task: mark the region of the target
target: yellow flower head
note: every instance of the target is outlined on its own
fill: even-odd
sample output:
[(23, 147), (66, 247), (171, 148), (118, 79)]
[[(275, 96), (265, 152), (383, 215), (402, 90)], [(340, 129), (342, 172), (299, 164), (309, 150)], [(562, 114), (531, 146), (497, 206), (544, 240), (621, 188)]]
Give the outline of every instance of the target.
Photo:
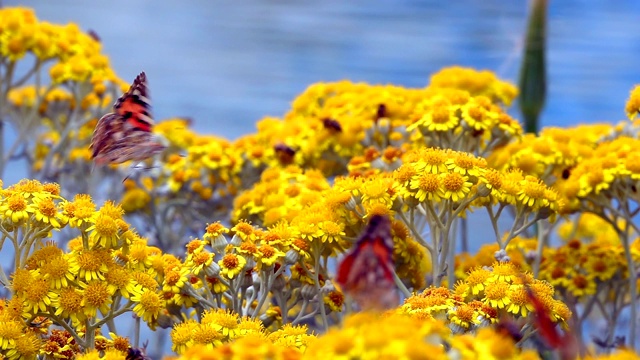
[(635, 86), (631, 92), (628, 100), (625, 106), (625, 111), (629, 119), (632, 120), (635, 118), (640, 111), (640, 86)]
[(257, 253), (259, 262), (257, 263), (267, 266), (271, 266), (279, 260), (285, 257), (285, 253), (277, 248), (266, 244), (264, 244), (257, 248)]
[(63, 205), (63, 214), (69, 218), (69, 224), (73, 227), (79, 227), (91, 220), (94, 215), (95, 211), (95, 205), (91, 199), (90, 195), (84, 194), (77, 194), (74, 198), (73, 202), (65, 202)]
[(135, 295), (130, 299), (136, 304), (133, 310), (135, 314), (141, 318), (153, 329), (154, 329), (157, 324), (155, 322), (163, 309), (166, 307), (166, 302), (160, 294), (153, 289), (145, 289), (141, 292)]
[(225, 276), (230, 279), (232, 279), (241, 272), (246, 264), (246, 259), (242, 256), (234, 254), (226, 254), (218, 263), (221, 268), (221, 274)]
[(202, 324), (211, 326), (224, 336), (227, 339), (231, 340), (239, 336), (238, 327), (240, 319), (236, 313), (230, 312), (223, 309), (216, 309), (214, 310), (209, 310), (204, 313), (202, 317)]

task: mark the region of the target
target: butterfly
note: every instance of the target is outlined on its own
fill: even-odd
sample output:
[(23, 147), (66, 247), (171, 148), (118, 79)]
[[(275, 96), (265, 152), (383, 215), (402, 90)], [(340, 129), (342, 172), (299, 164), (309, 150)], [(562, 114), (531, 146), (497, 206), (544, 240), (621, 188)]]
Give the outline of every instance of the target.
[(134, 346), (129, 347), (125, 360), (151, 360), (151, 357), (147, 356), (146, 353), (146, 349), (148, 345), (148, 340), (142, 344), (142, 347), (132, 347)]
[(338, 265), (336, 280), (345, 292), (355, 300), (361, 310), (384, 310), (396, 307), (399, 303), (399, 298), (395, 281), (395, 272), (392, 258), (393, 248), (390, 219), (386, 216), (374, 215), (370, 219), (365, 229), (352, 248)]
[(124, 359), (129, 360), (151, 360), (151, 357), (147, 356), (145, 350), (145, 348), (136, 348), (130, 347), (127, 352), (126, 358)]
[(534, 325), (540, 335), (551, 349), (557, 351), (560, 359), (576, 359), (580, 351), (580, 346), (575, 335), (567, 331), (563, 333), (558, 330), (556, 325), (549, 314), (549, 310), (542, 301), (527, 284), (526, 289), (528, 297), (534, 308)]
[(151, 131), (154, 123), (151, 116), (146, 76), (143, 71), (135, 79), (127, 92), (122, 95), (115, 103), (113, 107), (113, 112), (105, 115), (99, 120), (94, 131), (90, 147), (92, 151), (92, 157), (97, 165), (112, 164), (118, 164), (130, 160), (139, 162), (163, 151), (166, 147), (155, 136)]

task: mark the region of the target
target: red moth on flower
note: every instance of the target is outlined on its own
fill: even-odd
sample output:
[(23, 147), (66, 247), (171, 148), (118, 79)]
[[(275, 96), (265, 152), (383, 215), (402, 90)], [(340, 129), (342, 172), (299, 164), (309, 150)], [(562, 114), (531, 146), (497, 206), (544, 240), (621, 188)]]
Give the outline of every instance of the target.
[(113, 106), (114, 112), (106, 114), (99, 120), (94, 132), (91, 143), (92, 157), (98, 165), (109, 164), (117, 164), (131, 160), (140, 162), (164, 150), (165, 146), (158, 141), (151, 131), (153, 124), (150, 112), (150, 107), (147, 86), (146, 76), (143, 71), (136, 78), (128, 91), (119, 98)]
[(391, 227), (389, 218), (385, 216), (375, 215), (370, 218), (368, 225), (355, 244), (339, 264), (336, 280), (345, 292), (353, 298), (362, 310), (385, 310), (398, 306), (399, 298), (394, 279), (394, 267), (392, 258), (393, 248), (393, 239), (391, 235)]

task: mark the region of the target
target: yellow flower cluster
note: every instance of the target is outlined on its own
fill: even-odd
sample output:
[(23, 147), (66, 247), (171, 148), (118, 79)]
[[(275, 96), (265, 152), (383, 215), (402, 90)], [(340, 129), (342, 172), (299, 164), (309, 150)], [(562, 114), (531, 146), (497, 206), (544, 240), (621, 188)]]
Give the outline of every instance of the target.
[(307, 206), (322, 201), (322, 192), (329, 188), (329, 184), (323, 175), (317, 170), (304, 171), (296, 166), (289, 166), (283, 169), (270, 168), (262, 172), (260, 180), (250, 191), (246, 191), (238, 195), (234, 201), (234, 209), (232, 217), (232, 221), (236, 222), (240, 219), (245, 219), (253, 221), (259, 221), (265, 226), (270, 226), (282, 220), (290, 222)]
[(571, 171), (567, 179), (557, 185), (559, 190), (567, 199), (571, 210), (577, 210), (581, 199), (596, 199), (608, 193), (622, 192), (634, 200), (637, 199), (633, 189), (640, 175), (640, 140), (627, 137), (620, 137), (610, 141), (601, 143), (595, 148), (593, 156), (577, 164)]
[(493, 72), (487, 70), (479, 71), (473, 69), (454, 66), (442, 70), (432, 76), (430, 82), (429, 89), (437, 90), (444, 89), (458, 89), (467, 91), (472, 96), (484, 96), (489, 98), (492, 102), (510, 105), (518, 94), (518, 89), (510, 83), (499, 80)]
[(450, 201), (454, 203), (465, 203), (469, 199), (480, 200), (476, 205), (495, 204), (499, 203), (515, 206), (518, 211), (525, 209), (531, 212), (545, 211), (550, 215), (557, 211), (559, 206), (557, 193), (534, 176), (526, 176), (519, 171), (501, 172), (488, 167), (485, 159), (476, 157), (468, 153), (432, 148), (423, 148), (416, 151), (407, 153), (403, 158), (404, 163), (394, 174), (395, 181), (401, 186), (399, 191), (404, 200), (413, 199), (412, 201), (438, 203), (444, 201)]
[[(240, 358), (300, 359), (371, 359), (375, 358), (416, 359), (539, 359), (536, 353), (530, 350), (523, 351), (517, 348), (514, 341), (495, 330), (488, 328), (480, 329), (476, 336), (464, 335), (452, 335), (443, 323), (438, 321), (419, 319), (398, 314), (381, 315), (369, 313), (361, 313), (347, 317), (342, 326), (330, 329), (327, 333), (319, 336), (299, 335), (295, 332), (295, 327), (281, 330), (268, 336), (250, 334), (232, 343), (210, 350), (202, 346), (196, 346), (184, 351), (178, 359), (183, 360), (233, 359)], [(288, 335), (293, 332), (296, 336)], [(444, 348), (443, 343), (449, 344)]]
[(541, 178), (548, 184), (553, 184), (558, 179), (566, 179), (576, 165), (584, 159), (592, 157), (597, 143), (612, 131), (612, 126), (608, 124), (591, 124), (568, 128), (560, 128), (550, 127), (542, 129), (539, 135), (526, 134), (520, 139), (496, 150), (487, 160), (492, 167), (499, 169), (518, 169), (527, 175), (531, 175)]
[(69, 80), (80, 81), (86, 81), (95, 76), (114, 77), (113, 73), (108, 67), (108, 59), (100, 53), (101, 47), (99, 40), (95, 37), (84, 33), (74, 24), (69, 24), (64, 26), (38, 21), (32, 9), (18, 7), (16, 8), (3, 8), (0, 12), (0, 23), (4, 24), (0, 30), (0, 56), (7, 58), (12, 63), (22, 59), (27, 53), (31, 53), (41, 62), (55, 58), (60, 61), (49, 70), (52, 80), (57, 83)]
[[(43, 342), (40, 330), (37, 325), (30, 326), (26, 326), (23, 320), (20, 300), (17, 299), (5, 300), (0, 300), (0, 354), (3, 358), (12, 360), (25, 359), (34, 359), (39, 354)], [(42, 317), (35, 320), (38, 321), (43, 321)]]
[[(514, 96), (509, 90), (510, 85), (485, 75), (489, 72), (482, 72), (478, 84), (474, 79), (474, 70), (455, 68), (436, 78), (436, 84), (424, 89), (407, 89), (402, 87), (373, 85), (347, 82), (313, 84), (293, 101), (291, 110), (281, 119), (271, 117), (262, 119), (257, 126), (259, 132), (241, 138), (233, 143), (209, 136), (199, 136), (187, 129), (188, 121), (173, 119), (158, 125), (155, 130), (166, 137), (176, 149), (186, 152), (186, 157), (170, 157), (164, 168), (171, 189), (176, 192), (189, 184), (199, 194), (204, 189), (216, 190), (227, 183), (232, 189), (250, 187), (259, 177), (261, 170), (296, 165), (306, 169), (315, 168), (328, 175), (344, 173), (346, 164), (355, 171), (359, 164), (373, 160), (375, 151), (382, 153), (381, 159), (388, 165), (396, 162), (403, 151), (401, 147), (407, 145), (412, 141), (406, 126), (418, 127), (434, 110), (433, 102), (441, 101), (441, 93), (447, 93), (446, 100), (456, 103), (451, 108), (456, 124), (446, 129), (450, 132), (441, 134), (415, 133), (417, 145), (444, 146), (450, 143), (472, 151), (479, 145), (485, 152), (521, 133), (520, 125), (491, 101), (499, 98), (506, 101)], [(457, 80), (447, 85), (448, 78)]]
[[(41, 338), (49, 352), (56, 357), (64, 353), (76, 354), (84, 349), (93, 347), (99, 339), (94, 336), (103, 324), (130, 310), (153, 328), (161, 323), (166, 311), (166, 301), (162, 294), (160, 285), (164, 276), (164, 269), (173, 257), (163, 255), (159, 249), (147, 246), (146, 240), (138, 236), (123, 219), (123, 209), (111, 202), (107, 202), (98, 210), (89, 195), (77, 194), (71, 202), (59, 196), (60, 187), (56, 184), (42, 184), (35, 180), (24, 180), (16, 185), (0, 190), (0, 210), (2, 245), (8, 240), (12, 242), (15, 252), (14, 270), (10, 281), (1, 273), (2, 282), (9, 285), (12, 297), (10, 301), (18, 317), (26, 319), (28, 324), (38, 322), (45, 324), (45, 330), (50, 324), (64, 325), (68, 335), (78, 347), (56, 341), (53, 333)], [(57, 230), (67, 226), (77, 229), (79, 236), (68, 242), (69, 252), (65, 252), (49, 240), (51, 230)], [(4, 349), (8, 355), (15, 351), (22, 352), (14, 338), (7, 338)], [(61, 345), (53, 350), (53, 343)]]
[[(547, 280), (560, 290), (566, 291), (581, 301), (588, 301), (600, 290), (607, 288), (614, 282), (622, 282), (623, 286), (626, 282), (627, 275), (626, 270), (627, 269), (622, 244), (614, 245), (610, 243), (598, 241), (586, 244), (577, 239), (572, 239), (562, 246), (557, 248), (546, 248), (543, 253), (543, 259), (540, 270), (540, 278)], [(631, 244), (635, 250), (635, 261), (640, 263), (640, 239)]]
[[(97, 118), (109, 110), (113, 101), (113, 96), (128, 88), (128, 84), (117, 77), (109, 65), (109, 60), (101, 51), (101, 45), (96, 34), (82, 32), (76, 24), (58, 25), (38, 20), (32, 9), (17, 7), (0, 8), (0, 66), (6, 86), (2, 88), (0, 114), (12, 123), (17, 134), (7, 158), (25, 156), (36, 173), (44, 172), (46, 178), (57, 180), (65, 164), (81, 159), (83, 164), (91, 160), (87, 146)], [(34, 154), (16, 154), (16, 149), (35, 147)], [(29, 55), (36, 59), (26, 65)], [(0, 169), (5, 170), (4, 159), (0, 164)], [(47, 70), (49, 81), (45, 82)]]
[(537, 244), (537, 239), (527, 239), (519, 237), (514, 237), (506, 246), (504, 250), (506, 257), (502, 255), (499, 243), (493, 243), (482, 245), (474, 255), (464, 252), (457, 254), (455, 260), (455, 274), (457, 279), (466, 279), (470, 270), (479, 267), (489, 267), (496, 261), (497, 255), (503, 260), (507, 258), (518, 270), (528, 272), (532, 271), (530, 262), (535, 255)]
[[(249, 217), (254, 216), (265, 225), (281, 222), (288, 224), (290, 231), (296, 235), (294, 246), (298, 248), (301, 256), (306, 257), (328, 256), (343, 251), (352, 244), (346, 239), (357, 237), (364, 227), (364, 219), (376, 214), (383, 215), (393, 215), (392, 209), (396, 196), (396, 186), (391, 176), (383, 174), (367, 177), (336, 177), (333, 187), (329, 187), (327, 180), (319, 172), (309, 171), (303, 173), (299, 168), (291, 166), (281, 170), (269, 169), (263, 172), (262, 180), (251, 189), (239, 195), (236, 199), (234, 215)], [(425, 249), (411, 237), (408, 228), (400, 221), (392, 221), (392, 234), (394, 238), (394, 260), (397, 266), (396, 271), (401, 278), (418, 287), (424, 286), (426, 272), (430, 271), (430, 265)]]
[(315, 337), (308, 334), (307, 326), (294, 326), (289, 324), (271, 333), (265, 330), (261, 321), (248, 317), (239, 317), (237, 313), (230, 312), (220, 309), (215, 310), (206, 310), (201, 317), (201, 321), (188, 320), (175, 326), (171, 332), (172, 350), (184, 358), (188, 359), (194, 356), (201, 356), (206, 353), (206, 358), (217, 359), (224, 358), (240, 351), (245, 356), (249, 354), (268, 356), (269, 352), (282, 352), (289, 353), (295, 356), (301, 353)]
[[(543, 258), (540, 269), (540, 278), (548, 281), (563, 293), (568, 293), (582, 302), (590, 302), (598, 292), (617, 287), (624, 287), (628, 278), (627, 266), (624, 253), (624, 248), (620, 241), (620, 237), (609, 223), (595, 215), (585, 213), (573, 222), (567, 222), (558, 230), (565, 242), (562, 246), (552, 248), (548, 247), (543, 250)], [(636, 239), (631, 245), (632, 258), (635, 263), (640, 263), (640, 239)]]
[[(222, 197), (235, 194), (243, 179), (238, 176), (245, 165), (242, 149), (228, 141), (219, 137), (198, 135), (189, 129), (189, 119), (174, 118), (160, 123), (154, 128), (154, 132), (166, 138), (170, 144), (169, 156), (163, 164), (162, 173), (155, 182), (167, 184), (172, 193), (191, 193), (205, 201), (210, 200), (215, 194)], [(177, 155), (182, 152), (186, 154), (183, 156)]]
[(452, 290), (442, 287), (431, 287), (421, 293), (408, 298), (398, 311), (419, 318), (433, 318), (445, 321), (454, 333), (460, 333), (497, 323), (502, 316), (508, 314), (516, 318), (520, 317), (525, 318), (535, 309), (529, 291), (544, 305), (553, 321), (566, 325), (566, 321), (571, 318), (572, 313), (564, 303), (554, 298), (554, 287), (547, 282), (535, 279), (530, 273), (523, 273), (511, 262), (494, 262), (491, 267), (478, 267), (470, 269), (465, 279), (457, 282)]

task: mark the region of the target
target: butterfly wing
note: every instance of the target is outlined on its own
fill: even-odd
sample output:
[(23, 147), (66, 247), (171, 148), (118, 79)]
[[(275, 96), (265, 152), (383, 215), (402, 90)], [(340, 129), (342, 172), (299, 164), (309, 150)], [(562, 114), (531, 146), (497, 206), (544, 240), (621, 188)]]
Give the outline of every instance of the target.
[(136, 78), (128, 91), (117, 100), (114, 105), (114, 112), (104, 115), (99, 121), (94, 132), (91, 145), (92, 157), (97, 164), (120, 163), (131, 160), (141, 161), (165, 149), (164, 145), (157, 141), (155, 137), (151, 132), (153, 121), (151, 116), (146, 77), (143, 71)]
[(391, 308), (398, 305), (399, 300), (395, 283), (392, 255), (393, 249), (393, 242), (390, 230), (390, 220), (386, 217), (377, 215), (372, 217), (364, 232), (357, 241), (355, 245), (339, 264), (336, 280), (342, 287), (344, 291), (352, 297), (363, 310), (382, 310)]
[(146, 75), (143, 71), (136, 78), (127, 92), (117, 100), (113, 107), (116, 114), (120, 115), (128, 127), (133, 131), (151, 132), (153, 122), (150, 111), (151, 108), (147, 85)]

